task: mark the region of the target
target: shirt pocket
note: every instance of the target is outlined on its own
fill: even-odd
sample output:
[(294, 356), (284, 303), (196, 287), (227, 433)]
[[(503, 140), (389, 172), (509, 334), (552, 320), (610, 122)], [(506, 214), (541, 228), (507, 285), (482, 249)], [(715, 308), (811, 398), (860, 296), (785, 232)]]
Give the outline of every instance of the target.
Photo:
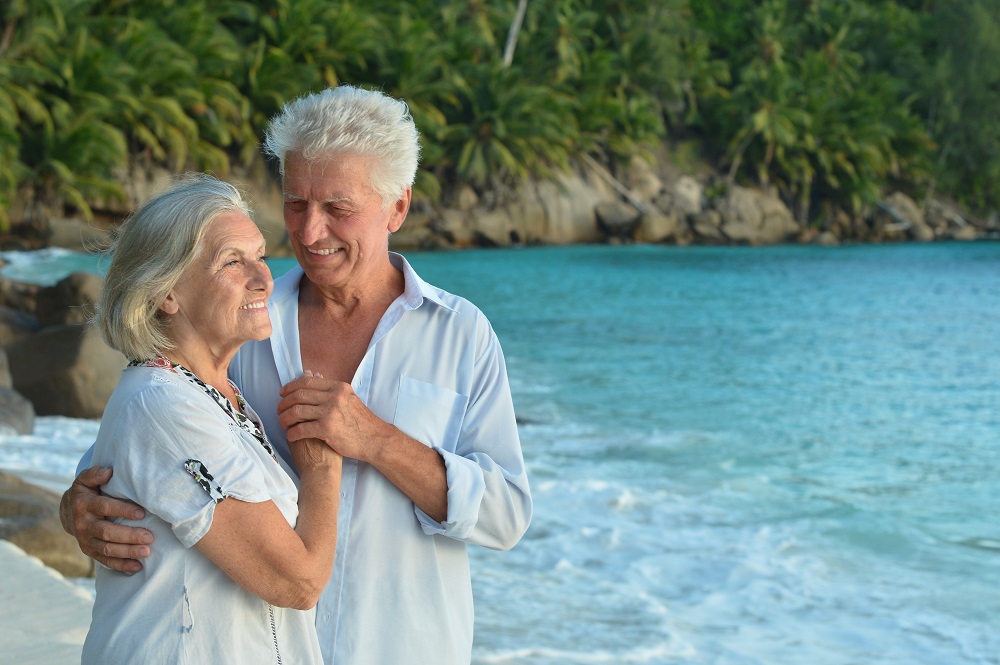
[(449, 452), (455, 451), (469, 398), (447, 387), (422, 381), (403, 375), (400, 379), (396, 407), (392, 423), (408, 435), (427, 445), (440, 448)]

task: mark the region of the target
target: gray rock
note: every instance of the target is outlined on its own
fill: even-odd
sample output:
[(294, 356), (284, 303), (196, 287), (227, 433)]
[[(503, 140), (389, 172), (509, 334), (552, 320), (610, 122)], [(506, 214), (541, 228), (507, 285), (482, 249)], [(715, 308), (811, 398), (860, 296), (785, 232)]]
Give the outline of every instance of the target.
[(696, 236), (704, 240), (711, 242), (721, 242), (726, 239), (720, 228), (722, 219), (720, 213), (715, 210), (708, 210), (701, 213), (688, 215), (688, 221), (691, 229)]
[(7, 348), (14, 388), (32, 402), (38, 415), (60, 415), (78, 418), (96, 418), (100, 417), (126, 363), (125, 356), (106, 346), (94, 327), (76, 324), (51, 327), (43, 330), (33, 337), (14, 343)]
[(599, 229), (604, 232), (607, 236), (619, 238), (627, 238), (633, 236), (640, 223), (641, 213), (631, 205), (615, 201), (606, 201), (597, 204), (594, 209)]
[(0, 472), (0, 538), (10, 541), (29, 554), (39, 558), (48, 566), (69, 577), (80, 577), (93, 576), (95, 563), (80, 551), (75, 539), (64, 532), (59, 521), (58, 512), (60, 497), (54, 493), (26, 482), (9, 473)]
[(56, 285), (40, 289), (37, 298), (37, 317), (42, 328), (57, 325), (86, 323), (93, 314), (93, 305), (99, 298), (103, 284), (103, 279), (91, 273), (76, 272), (61, 280)]
[(656, 210), (647, 210), (642, 216), (639, 227), (636, 233), (636, 239), (642, 242), (663, 242), (676, 236), (679, 226), (678, 216), (675, 212), (663, 213)]
[(107, 230), (95, 227), (82, 220), (59, 218), (50, 219), (51, 231), (49, 246), (64, 248), (82, 252), (103, 250), (111, 244), (111, 233)]
[(10, 372), (8, 357), (4, 349), (0, 348), (0, 387), (7, 388), (11, 388), (13, 384)]
[(970, 225), (962, 227), (951, 229), (947, 232), (947, 237), (948, 237), (954, 240), (965, 241), (969, 241), (978, 239), (980, 235), (978, 229)]
[(817, 235), (811, 242), (813, 244), (823, 246), (836, 246), (840, 245), (840, 241), (836, 235), (830, 231), (823, 231)]
[(703, 209), (703, 187), (697, 180), (690, 176), (685, 175), (678, 178), (671, 188), (672, 198), (672, 205), (677, 211), (685, 215), (702, 213)]
[(654, 166), (642, 157), (634, 156), (630, 161), (627, 171), (627, 181), (632, 195), (641, 200), (650, 201), (660, 193), (663, 188), (662, 182), (654, 170)]
[(4, 306), (0, 306), (0, 346), (4, 346), (33, 335), (40, 329), (40, 324), (34, 315)]
[(759, 191), (732, 185), (717, 207), (722, 218), (721, 231), (731, 242), (750, 244), (769, 244), (785, 242), (798, 235), (800, 228), (791, 213), (781, 200)]
[(31, 402), (13, 389), (8, 387), (0, 387), (0, 427), (13, 433), (23, 435), (32, 433), (34, 429), (35, 412)]
[(39, 285), (21, 282), (0, 277), (0, 305), (16, 310), (33, 314), (37, 308), (37, 294), (42, 289)]

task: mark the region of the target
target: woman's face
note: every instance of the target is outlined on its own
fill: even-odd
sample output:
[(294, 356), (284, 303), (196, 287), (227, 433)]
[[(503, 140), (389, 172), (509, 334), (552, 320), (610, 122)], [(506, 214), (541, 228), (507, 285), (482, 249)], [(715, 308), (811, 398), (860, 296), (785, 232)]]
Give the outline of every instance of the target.
[(265, 339), (271, 334), (271, 326), (266, 305), (273, 288), (271, 273), (265, 262), (265, 242), (256, 225), (241, 212), (225, 212), (214, 218), (207, 228), (198, 255), (160, 307), (169, 317), (169, 335), (181, 353), (207, 349), (215, 358), (229, 358), (245, 341)]

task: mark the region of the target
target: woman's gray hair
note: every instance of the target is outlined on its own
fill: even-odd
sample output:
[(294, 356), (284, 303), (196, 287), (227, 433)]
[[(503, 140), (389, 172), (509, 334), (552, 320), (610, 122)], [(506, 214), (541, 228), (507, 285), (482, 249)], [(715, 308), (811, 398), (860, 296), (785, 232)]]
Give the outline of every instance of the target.
[(278, 159), (280, 173), (284, 179), (286, 155), (298, 153), (308, 162), (340, 155), (356, 155), (373, 158), (370, 176), (372, 186), (382, 200), (383, 208), (387, 208), (400, 198), (405, 190), (413, 185), (420, 153), (419, 135), (406, 104), (381, 92), (364, 90), (350, 85), (341, 85), (302, 97), (285, 105), (281, 112), (271, 120), (264, 139), (264, 153)]
[(158, 309), (200, 252), (205, 231), (214, 218), (225, 212), (238, 212), (250, 217), (250, 209), (235, 186), (204, 174), (187, 174), (166, 190), (154, 196), (138, 207), (125, 223), (117, 229), (117, 236), (108, 250), (111, 261), (93, 321), (107, 344), (132, 360), (145, 360), (165, 352), (173, 346), (166, 332), (166, 322)]

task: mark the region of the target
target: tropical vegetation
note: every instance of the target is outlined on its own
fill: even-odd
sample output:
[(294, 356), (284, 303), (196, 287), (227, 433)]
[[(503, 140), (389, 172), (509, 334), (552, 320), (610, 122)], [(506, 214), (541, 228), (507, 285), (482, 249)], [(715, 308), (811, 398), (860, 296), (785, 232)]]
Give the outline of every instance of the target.
[(128, 166), (142, 163), (223, 173), (259, 158), (259, 139), (268, 120), (288, 99), (343, 82), (380, 89), (406, 100), (423, 135), (424, 153), (416, 190), (423, 197), (437, 198), (445, 185), (458, 182), (501, 195), (526, 177), (549, 177), (585, 154), (612, 168), (671, 141), (697, 145), (730, 181), (774, 187), (806, 224), (835, 207), (859, 211), (890, 185), (919, 196), (932, 192), (948, 195), (980, 212), (1000, 207), (1000, 0), (408, 0), (259, 0), (7, 0), (0, 7), (0, 228), (9, 227), (12, 201), (23, 201), (27, 220), (72, 210), (86, 216), (108, 199), (123, 197), (121, 175)]

